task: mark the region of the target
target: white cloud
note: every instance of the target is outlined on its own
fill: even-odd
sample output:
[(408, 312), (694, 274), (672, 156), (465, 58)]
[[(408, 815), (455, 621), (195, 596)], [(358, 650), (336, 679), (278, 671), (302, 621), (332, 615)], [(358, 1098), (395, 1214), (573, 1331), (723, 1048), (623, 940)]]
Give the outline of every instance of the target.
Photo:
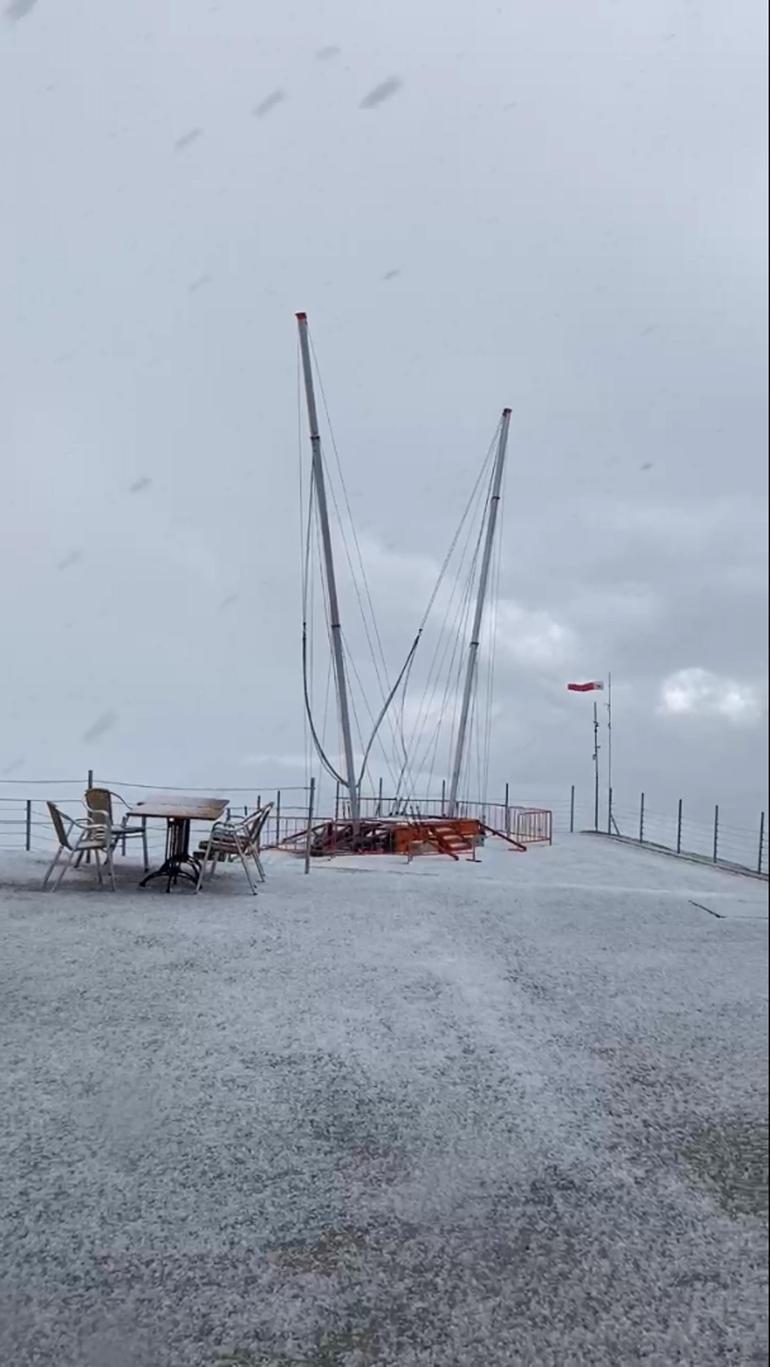
[(500, 654), (519, 665), (540, 668), (552, 667), (564, 661), (575, 649), (576, 641), (574, 632), (559, 622), (544, 610), (526, 608), (512, 599), (500, 599), (497, 610), (497, 649)]
[[(447, 619), (450, 631), (464, 598), (464, 585), (456, 580), (450, 567), (436, 592), (440, 571), (440, 563), (427, 554), (407, 552), (388, 547), (371, 534), (366, 534), (359, 539), (370, 583), (376, 586), (378, 607), (397, 606), (400, 614), (405, 603), (422, 609), (436, 591), (428, 629), (429, 634)], [(481, 654), (484, 659), (489, 659), (492, 624), (496, 624), (497, 656), (520, 666), (535, 668), (549, 668), (564, 661), (575, 649), (575, 633), (553, 617), (547, 610), (527, 607), (512, 598), (500, 597), (495, 608), (490, 592), (482, 635)], [(465, 635), (470, 629), (469, 615), (465, 623)]]
[(660, 692), (659, 711), (664, 715), (675, 717), (688, 716), (722, 718), (733, 725), (754, 725), (763, 715), (767, 706), (766, 692), (763, 687), (755, 683), (728, 678), (699, 667), (691, 667), (677, 671), (663, 680)]

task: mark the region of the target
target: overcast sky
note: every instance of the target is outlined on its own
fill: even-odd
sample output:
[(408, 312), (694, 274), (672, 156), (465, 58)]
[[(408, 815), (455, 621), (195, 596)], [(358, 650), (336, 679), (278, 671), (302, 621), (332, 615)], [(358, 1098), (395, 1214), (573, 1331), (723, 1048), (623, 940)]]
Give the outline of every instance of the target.
[[(96, 771), (103, 777), (165, 785), (303, 782), (295, 309), (308, 311), (387, 653), (398, 668), (503, 406), (513, 407), (503, 540), (492, 780), (526, 799), (546, 786), (590, 785), (590, 700), (566, 694), (568, 679), (616, 678), (616, 788), (662, 806), (679, 793), (742, 814), (764, 803), (766, 702), (765, 339), (765, 23), (761, 4), (684, 0), (476, 0), (321, 0), (311, 5), (266, 0), (6, 1), (0, 29), (0, 282), (2, 714), (0, 773), (15, 780)], [(342, 575), (351, 650), (364, 654), (349, 584)]]

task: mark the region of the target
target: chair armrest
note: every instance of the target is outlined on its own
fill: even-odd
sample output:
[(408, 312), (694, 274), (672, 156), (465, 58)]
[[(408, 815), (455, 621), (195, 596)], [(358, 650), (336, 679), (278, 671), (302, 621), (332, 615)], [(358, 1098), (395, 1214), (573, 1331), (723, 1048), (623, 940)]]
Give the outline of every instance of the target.
[[(113, 829), (112, 824), (109, 819), (105, 814), (103, 819), (94, 819), (94, 816), (78, 819), (72, 819), (70, 829), (77, 827), (83, 831), (94, 830), (106, 830), (110, 831)], [(97, 813), (97, 818), (102, 814)]]

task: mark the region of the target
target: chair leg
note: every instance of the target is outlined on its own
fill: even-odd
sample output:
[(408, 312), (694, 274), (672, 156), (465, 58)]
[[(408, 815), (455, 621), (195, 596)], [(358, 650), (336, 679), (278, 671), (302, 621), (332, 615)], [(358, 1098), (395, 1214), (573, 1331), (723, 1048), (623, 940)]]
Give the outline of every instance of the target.
[(77, 849), (72, 849), (67, 860), (63, 863), (56, 881), (53, 888), (54, 891), (58, 890), (67, 871), (72, 864), (74, 858), (77, 853)]
[(103, 885), (103, 878), (99, 854), (99, 850), (94, 850), (95, 865), (97, 874), (98, 884), (101, 888)]
[(112, 891), (116, 893), (116, 885), (114, 871), (113, 853), (111, 849), (108, 848), (105, 855), (105, 860), (109, 875)]
[(254, 857), (261, 883), (266, 882), (266, 877), (263, 865), (262, 864), (259, 852), (258, 850), (254, 852)]
[(146, 825), (146, 818), (142, 817), (142, 843), (143, 849), (144, 871), (145, 873), (149, 872), (149, 864), (148, 847)]
[(205, 866), (210, 854), (211, 847), (213, 839), (213, 828), (204, 854), (200, 861), (199, 866), (198, 878), (195, 889), (196, 894), (200, 891), (205, 871)]
[(254, 883), (248, 865), (243, 849), (236, 835), (235, 838), (236, 848), (250, 887), (253, 895), (257, 895), (257, 888)]
[(59, 845), (55, 855), (48, 868), (43, 881), (42, 888), (45, 889), (63, 852), (65, 851), (65, 846)]

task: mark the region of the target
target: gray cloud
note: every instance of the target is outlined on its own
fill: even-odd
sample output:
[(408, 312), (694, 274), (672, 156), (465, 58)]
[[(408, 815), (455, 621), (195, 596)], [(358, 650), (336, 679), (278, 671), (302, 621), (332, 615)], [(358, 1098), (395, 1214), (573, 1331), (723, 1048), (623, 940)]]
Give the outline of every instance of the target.
[[(316, 39), (274, 0), (199, 14), (175, 0), (162, 26), (153, 0), (135, 0), (113, 25), (93, 26), (88, 6), (46, 5), (15, 30), (0, 89), (0, 118), (13, 193), (0, 220), (0, 285), (12, 325), (0, 330), (4, 463), (0, 534), (4, 699), (26, 775), (85, 775), (94, 721), (108, 710), (120, 718), (98, 737), (100, 767), (121, 777), (166, 785), (238, 783), (244, 755), (255, 757), (247, 782), (303, 784), (297, 429), (306, 466), (305, 416), (297, 401), (293, 311), (307, 307), (391, 677), (406, 654), (503, 403), (514, 408), (503, 516), (491, 787), (510, 782), (521, 797), (591, 785), (590, 712), (563, 690), (569, 676), (615, 676), (618, 793), (646, 791), (651, 808), (687, 795), (735, 813), (763, 805), (765, 712), (739, 702), (762, 694), (766, 663), (765, 378), (764, 36), (759, 8), (652, 0), (633, 9), (596, 0), (515, 7), (482, 3), (472, 43), (462, 0), (386, 6), (374, 49), (352, 0), (335, 9), (333, 37), (345, 59), (315, 58)], [(344, 634), (369, 698), (353, 683), (361, 727), (380, 696), (343, 550), (338, 541)], [(292, 99), (257, 131), (248, 110), (284, 83)], [(314, 689), (322, 719), (329, 671), (324, 632), (317, 621)], [(430, 662), (432, 622), (411, 679), (418, 697)], [(400, 71), (405, 98), (390, 86), (368, 89), (388, 71)], [(672, 680), (690, 710), (661, 709)], [(177, 138), (185, 165), (169, 178), (169, 149)], [(152, 485), (127, 496), (137, 472), (153, 470)], [(325, 724), (337, 752), (333, 701)], [(375, 746), (374, 779), (386, 762)]]

